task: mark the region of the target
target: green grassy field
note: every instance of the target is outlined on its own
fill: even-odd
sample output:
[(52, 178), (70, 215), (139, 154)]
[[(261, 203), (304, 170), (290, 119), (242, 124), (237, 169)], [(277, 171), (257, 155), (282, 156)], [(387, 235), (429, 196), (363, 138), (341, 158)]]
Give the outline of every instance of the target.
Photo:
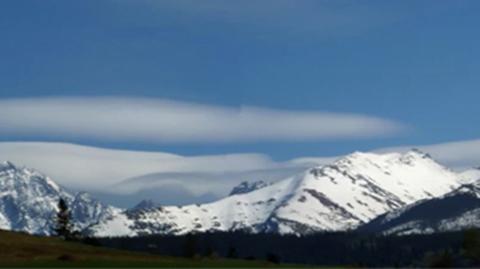
[(219, 268), (223, 267), (232, 268), (254, 268), (279, 267), (277, 265), (265, 262), (214, 258), (193, 258), (193, 259), (169, 257), (115, 250), (91, 246), (74, 242), (67, 242), (57, 238), (39, 237), (14, 232), (0, 231), (0, 267), (112, 267), (116, 268), (123, 267), (141, 267), (145, 268), (152, 267), (156, 268), (163, 267), (198, 267)]

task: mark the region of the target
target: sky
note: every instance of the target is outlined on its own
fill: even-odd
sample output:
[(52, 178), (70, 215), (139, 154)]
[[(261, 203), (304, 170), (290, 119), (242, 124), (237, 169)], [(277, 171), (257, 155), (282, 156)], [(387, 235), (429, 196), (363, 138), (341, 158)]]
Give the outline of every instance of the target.
[(142, 0), (28, 1), (18, 0), (0, 2), (0, 141), (62, 142), (97, 147), (133, 151), (166, 152), (186, 156), (220, 155), (250, 153), (265, 156), (273, 162), (284, 162), (301, 157), (338, 156), (351, 152), (410, 146), (469, 142), (479, 139), (480, 61), (480, 37), (478, 33), (480, 1), (356, 1), (264, 0), (260, 1), (190, 0)]

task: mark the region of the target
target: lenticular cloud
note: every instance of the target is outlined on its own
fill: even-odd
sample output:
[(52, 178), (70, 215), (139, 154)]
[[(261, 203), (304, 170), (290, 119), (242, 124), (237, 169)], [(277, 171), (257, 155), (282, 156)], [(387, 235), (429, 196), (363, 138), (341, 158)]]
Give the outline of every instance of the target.
[(399, 124), (390, 120), (365, 115), (341, 113), (330, 113), (318, 111), (284, 110), (254, 107), (227, 107), (180, 102), (161, 99), (99, 97), (77, 98), (44, 98), (6, 99), (0, 101), (0, 135), (19, 135), (40, 138), (84, 138), (108, 141), (138, 141), (154, 143), (182, 143), (272, 141), (321, 140), (346, 139), (386, 136), (400, 132), (404, 128)]

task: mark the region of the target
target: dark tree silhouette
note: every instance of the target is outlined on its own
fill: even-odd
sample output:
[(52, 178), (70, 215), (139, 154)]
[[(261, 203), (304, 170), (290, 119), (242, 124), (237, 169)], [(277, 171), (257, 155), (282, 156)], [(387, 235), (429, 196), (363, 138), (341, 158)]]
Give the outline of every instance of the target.
[(469, 229), (464, 232), (463, 240), (462, 245), (463, 251), (463, 255), (467, 258), (472, 260), (475, 264), (476, 265), (480, 264), (480, 234), (478, 230), (473, 229)]
[(66, 240), (68, 240), (72, 238), (72, 228), (70, 210), (69, 212), (68, 206), (66, 202), (63, 198), (60, 198), (58, 205), (59, 210), (56, 217), (56, 225), (54, 230), (57, 236), (61, 237)]
[(232, 246), (230, 246), (227, 253), (227, 258), (231, 258), (233, 259), (238, 258), (238, 256), (236, 248)]
[[(443, 267), (452, 266), (459, 268), (473, 267), (479, 268), (480, 263), (475, 259), (480, 239), (474, 234), (479, 232), (455, 232), (412, 235), (392, 236), (351, 232), (329, 232), (312, 234), (303, 236), (262, 233), (253, 234), (238, 231), (234, 232), (213, 232), (190, 235), (144, 235), (133, 237), (97, 238), (102, 246), (172, 256), (184, 255), (189, 257), (212, 252), (216, 253), (221, 257), (227, 257), (254, 260), (267, 260), (273, 263), (321, 265), (327, 267), (412, 267), (439, 266)], [(148, 247), (154, 243), (154, 248)]]
[(277, 255), (273, 253), (267, 253), (266, 257), (267, 261), (273, 263), (277, 264), (280, 263), (280, 259), (279, 259), (278, 255)]
[(197, 239), (195, 235), (191, 234), (187, 234), (184, 241), (184, 256), (188, 258), (194, 258), (197, 252)]

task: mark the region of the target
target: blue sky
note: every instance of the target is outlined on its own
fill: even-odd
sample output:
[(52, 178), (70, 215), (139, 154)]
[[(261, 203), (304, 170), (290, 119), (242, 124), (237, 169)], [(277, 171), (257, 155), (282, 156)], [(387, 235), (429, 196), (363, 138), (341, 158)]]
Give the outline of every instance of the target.
[(319, 111), (365, 115), (388, 120), (405, 126), (404, 130), (393, 134), (368, 137), (301, 139), (236, 140), (229, 142), (168, 141), (99, 139), (95, 136), (69, 136), (29, 133), (1, 132), (0, 140), (60, 141), (114, 148), (171, 152), (190, 155), (242, 152), (266, 153), (279, 161), (301, 156), (325, 156), (392, 146), (426, 144), (477, 139), (479, 131), (480, 67), (478, 1), (247, 1), (160, 1), (126, 0), (84, 1), (44, 1), (1, 1), (0, 6), (0, 96), (2, 100), (41, 97), (110, 97), (159, 99), (232, 108), (248, 106), (291, 111)]

